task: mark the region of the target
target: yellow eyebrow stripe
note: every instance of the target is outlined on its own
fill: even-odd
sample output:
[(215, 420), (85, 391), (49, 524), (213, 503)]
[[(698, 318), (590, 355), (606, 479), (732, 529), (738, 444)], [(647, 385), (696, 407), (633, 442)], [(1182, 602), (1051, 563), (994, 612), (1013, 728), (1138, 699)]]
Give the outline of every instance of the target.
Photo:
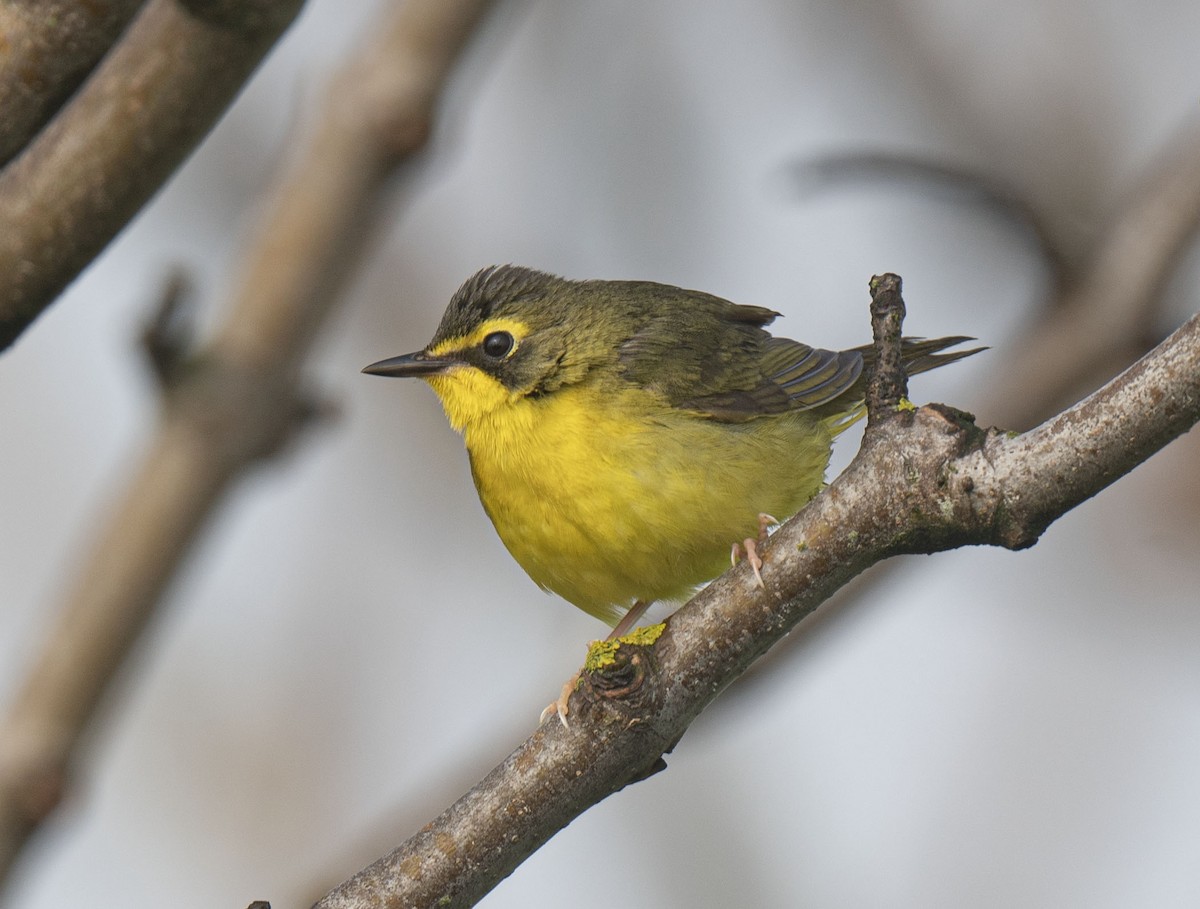
[(506, 331), (511, 334), (517, 344), (529, 333), (529, 327), (524, 323), (508, 318), (487, 319), (468, 335), (450, 338), (440, 342), (428, 351), (430, 356), (440, 357), (469, 349), (479, 345), (487, 335), (499, 331)]

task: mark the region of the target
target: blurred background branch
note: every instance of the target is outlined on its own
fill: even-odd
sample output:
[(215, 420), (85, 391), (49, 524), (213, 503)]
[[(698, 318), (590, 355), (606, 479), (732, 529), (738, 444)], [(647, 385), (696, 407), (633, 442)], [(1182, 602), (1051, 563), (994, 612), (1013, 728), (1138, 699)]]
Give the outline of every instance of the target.
[(945, 196), (956, 202), (975, 207), (1010, 222), (1017, 228), (1030, 234), (1050, 273), (1050, 286), (1056, 290), (1062, 286), (1072, 268), (1071, 257), (1075, 252), (1056, 232), (1056, 226), (1015, 187), (994, 176), (945, 162), (883, 150), (872, 152), (832, 153), (798, 162), (790, 169), (800, 200), (808, 200), (817, 194), (867, 186), (886, 189), (904, 188), (923, 197)]
[[(483, 0), (425, 0), (400, 4), (328, 90), (313, 132), (296, 135), (294, 156), (247, 251), (244, 275), (230, 302), (226, 324), (210, 345), (189, 352), (162, 342), (162, 330), (147, 334), (157, 374), (164, 383), (160, 429), (108, 525), (102, 528), (49, 636), (0, 728), (0, 871), (6, 870), (62, 793), (79, 739), (107, 687), (150, 618), (162, 594), (209, 517), (239, 474), (280, 449), (318, 408), (304, 389), (298, 372), (318, 330), (336, 305), (341, 280), (349, 274), (376, 222), (377, 203), (389, 175), (425, 144), (439, 93), (463, 45), (487, 5)], [(167, 294), (167, 305), (176, 305), (178, 288)]]
[[(114, 48), (74, 96), (35, 137), (32, 133), (123, 24), (118, 12), (99, 19), (105, 26), (72, 68), (48, 80), (23, 103), (24, 123), (12, 126), (10, 142), (31, 141), (0, 173), (0, 352), (11, 345), (22, 332), (100, 252), (155, 193), (216, 122), (271, 46), (299, 11), (302, 0), (260, 0), (234, 5), (224, 0), (151, 0)], [(54, 19), (20, 30), (29, 39), (19, 41), (40, 62), (48, 56), (45, 34)], [(22, 82), (26, 76), (18, 59), (0, 69), (0, 73)], [(54, 39), (69, 47), (72, 33)], [(65, 16), (63, 23), (79, 23), (79, 16)]]
[(8, 0), (0, 5), (0, 37), (6, 50), (0, 57), (0, 110), (5, 111), (0, 126), (0, 168), (17, 154), (55, 113), (113, 44), (139, 7), (143, 0), (97, 0), (87, 3), (70, 0)]
[(1051, 297), (1023, 337), (1007, 353), (1014, 382), (998, 383), (979, 409), (999, 425), (1022, 429), (1080, 396), (1099, 379), (1110, 376), (1154, 346), (1168, 284), (1175, 275), (1183, 255), (1194, 243), (1200, 220), (1200, 123), (1190, 122), (1164, 148), (1105, 222), (1056, 297)]

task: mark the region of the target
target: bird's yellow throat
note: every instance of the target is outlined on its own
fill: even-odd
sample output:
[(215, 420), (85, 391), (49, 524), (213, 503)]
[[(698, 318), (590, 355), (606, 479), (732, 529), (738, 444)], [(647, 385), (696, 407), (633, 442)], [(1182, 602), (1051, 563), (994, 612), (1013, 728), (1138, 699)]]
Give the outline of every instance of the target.
[[(467, 427), (499, 409), (516, 405), (520, 395), (507, 389), (499, 380), (478, 368), (467, 364), (451, 366), (446, 372), (424, 377), (439, 398), (449, 422), (456, 431), (463, 433)], [(465, 336), (450, 338), (430, 348), (430, 357), (446, 357), (477, 346), (490, 334), (504, 330), (513, 336), (515, 349), (528, 334), (529, 326), (511, 319), (489, 319)]]

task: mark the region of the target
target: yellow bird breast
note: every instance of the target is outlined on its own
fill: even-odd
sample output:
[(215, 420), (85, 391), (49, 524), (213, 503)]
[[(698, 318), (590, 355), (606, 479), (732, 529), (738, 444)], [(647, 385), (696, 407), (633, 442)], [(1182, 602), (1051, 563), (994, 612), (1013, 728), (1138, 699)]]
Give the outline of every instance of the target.
[(820, 489), (834, 431), (811, 413), (791, 412), (735, 424), (718, 422), (671, 407), (650, 391), (631, 385), (601, 387), (585, 381), (536, 398), (514, 395), (492, 377), (473, 367), (462, 366), (429, 379), (454, 427), (463, 432), (479, 497), (507, 549), (535, 582), (602, 620), (614, 623), (634, 601), (679, 600), (727, 566), (732, 542), (758, 534), (758, 513), (790, 516)]

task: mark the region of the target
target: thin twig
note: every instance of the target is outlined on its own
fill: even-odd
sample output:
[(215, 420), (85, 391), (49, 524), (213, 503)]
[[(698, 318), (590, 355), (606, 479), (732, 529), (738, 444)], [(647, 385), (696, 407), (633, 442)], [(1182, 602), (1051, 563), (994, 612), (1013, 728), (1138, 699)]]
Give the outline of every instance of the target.
[(871, 302), (870, 306), (873, 344), (876, 355), (866, 391), (866, 404), (868, 416), (868, 429), (872, 429), (884, 422), (907, 396), (907, 379), (902, 358), (902, 327), (906, 312), (902, 294), (902, 281), (899, 276), (890, 273), (873, 277), (870, 282)]
[(6, 349), (135, 215), (212, 127), (274, 42), (297, 14), (303, 0), (256, 0), (236, 5), (224, 0), (151, 0), (80, 90), (22, 154), (0, 173), (0, 352)]
[(335, 82), (311, 140), (295, 139), (293, 146), (302, 149), (266, 210), (223, 331), (207, 349), (193, 353), (186, 367), (169, 371), (161, 426), (150, 450), (77, 579), (55, 628), (0, 729), (0, 873), (9, 867), (23, 843), (46, 816), (64, 786), (77, 743), (102, 694), (145, 625), (179, 565), (228, 488), (247, 467), (277, 451), (313, 411), (297, 377), (301, 361), (338, 298), (339, 281), (358, 258), (382, 188), (395, 167), (424, 146), (442, 85), (487, 5), (485, 0), (415, 0), (401, 5), (363, 53)]
[(939, 551), (973, 543), (1019, 548), (1031, 545), (1050, 522), (1105, 487), (1200, 420), (1200, 315), (1098, 393), (1023, 437), (979, 430), (965, 415), (939, 405), (898, 412), (873, 434), (849, 468), (770, 540), (764, 556), (770, 566), (764, 590), (758, 588), (745, 564), (726, 573), (671, 617), (656, 644), (618, 648), (619, 694), (587, 672), (573, 699), (569, 729), (551, 719), (474, 788), (404, 844), (344, 883), (317, 904), (318, 909), (373, 909), (408, 905), (471, 906), (555, 833), (590, 806), (657, 769), (697, 715), (735, 678), (846, 582), (877, 561), (899, 553)]

